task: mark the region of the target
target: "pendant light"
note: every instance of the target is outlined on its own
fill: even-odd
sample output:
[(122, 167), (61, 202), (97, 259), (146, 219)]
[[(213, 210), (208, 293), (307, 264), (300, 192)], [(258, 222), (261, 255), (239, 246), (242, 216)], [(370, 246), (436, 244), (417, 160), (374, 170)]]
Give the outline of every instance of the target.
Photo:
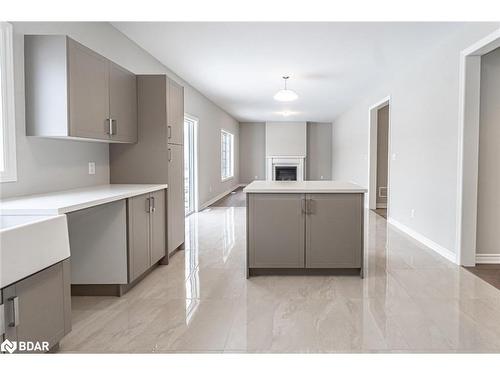
[(277, 101), (284, 102), (288, 102), (296, 100), (298, 96), (294, 91), (287, 88), (287, 81), (289, 78), (289, 76), (283, 76), (284, 82), (284, 89), (283, 89), (279, 91), (274, 95), (274, 99)]

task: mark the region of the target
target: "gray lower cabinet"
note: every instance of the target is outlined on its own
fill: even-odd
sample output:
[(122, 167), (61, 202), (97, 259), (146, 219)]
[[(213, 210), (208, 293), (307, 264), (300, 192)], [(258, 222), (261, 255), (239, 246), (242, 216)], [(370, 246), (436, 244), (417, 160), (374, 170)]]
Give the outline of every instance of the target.
[(129, 264), (129, 283), (135, 280), (166, 255), (166, 248), (165, 227), (166, 223), (165, 214), (165, 191), (159, 191), (138, 196), (128, 199), (127, 211), (128, 217), (128, 242)]
[(166, 256), (166, 233), (167, 229), (166, 212), (166, 201), (165, 190), (162, 190), (151, 193), (151, 197), (153, 200), (153, 210), (151, 214), (150, 226), (151, 230), (151, 239), (150, 243), (151, 249), (151, 263), (153, 264), (159, 261)]
[(7, 287), (2, 290), (5, 335), (5, 339), (18, 342), (22, 341), (43, 342), (48, 342), (49, 348), (53, 348), (65, 335), (71, 331), (71, 305), (70, 282), (70, 268), (69, 259), (67, 259)]
[(30, 136), (57, 138), (74, 138), (85, 140), (132, 143), (137, 142), (137, 91), (135, 75), (65, 35), (24, 35), (26, 134)]
[(248, 255), (248, 268), (362, 268), (364, 241), (364, 198), (363, 194), (335, 193), (307, 194), (295, 193), (251, 193), (247, 195)]
[(305, 217), (303, 210), (304, 194), (250, 194), (248, 198), (249, 212), (248, 224), (249, 248), (249, 264), (251, 268), (304, 268), (304, 239)]
[(168, 144), (168, 249), (169, 255), (185, 242), (185, 218), (184, 195), (184, 147), (180, 145)]
[(363, 246), (363, 194), (343, 194), (306, 194), (306, 201), (307, 212), (306, 229), (305, 254), (306, 268), (361, 268), (361, 258)]
[(128, 199), (127, 213), (128, 215), (128, 242), (129, 264), (129, 283), (145, 272), (151, 266), (150, 247), (150, 194), (145, 194)]

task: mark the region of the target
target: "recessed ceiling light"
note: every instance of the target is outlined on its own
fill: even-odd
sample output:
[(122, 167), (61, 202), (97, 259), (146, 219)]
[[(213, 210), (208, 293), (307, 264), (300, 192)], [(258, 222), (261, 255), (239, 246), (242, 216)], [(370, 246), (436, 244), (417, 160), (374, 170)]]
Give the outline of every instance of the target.
[(294, 91), (287, 88), (287, 81), (289, 78), (289, 76), (285, 76), (283, 77), (284, 81), (284, 89), (283, 89), (279, 91), (274, 95), (274, 99), (277, 101), (284, 102), (288, 102), (296, 100), (298, 96)]
[(275, 112), (275, 113), (282, 116), (287, 117), (299, 114), (299, 112), (291, 111), (287, 110), (283, 110), (285, 111)]

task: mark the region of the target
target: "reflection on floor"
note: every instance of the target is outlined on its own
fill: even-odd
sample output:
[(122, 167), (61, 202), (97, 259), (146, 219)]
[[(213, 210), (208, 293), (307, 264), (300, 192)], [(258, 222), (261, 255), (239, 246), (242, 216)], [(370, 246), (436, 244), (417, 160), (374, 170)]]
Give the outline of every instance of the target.
[(186, 250), (176, 253), (168, 266), (160, 266), (122, 298), (108, 297), (73, 297), (73, 330), (61, 343), (61, 352), (352, 352), (500, 352), (500, 291), (461, 267), (455, 265), (390, 227), (382, 217), (369, 211), (369, 246), (367, 260), (368, 269), (365, 280), (355, 276), (267, 276), (245, 279), (245, 207), (215, 207), (188, 217)]
[(243, 187), (238, 187), (232, 192), (210, 206), (211, 207), (246, 207), (246, 197), (243, 191)]
[(387, 219), (387, 208), (376, 208), (378, 209), (373, 209), (372, 211), (381, 216), (385, 219)]
[(500, 289), (500, 264), (478, 264), (474, 267), (464, 267), (468, 270), (483, 280), (487, 282), (498, 289)]

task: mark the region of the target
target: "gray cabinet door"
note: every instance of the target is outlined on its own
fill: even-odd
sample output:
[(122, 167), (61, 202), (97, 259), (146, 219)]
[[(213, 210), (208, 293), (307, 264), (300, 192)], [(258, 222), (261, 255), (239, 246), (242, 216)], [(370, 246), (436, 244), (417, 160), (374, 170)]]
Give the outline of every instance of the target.
[(166, 255), (166, 207), (165, 190), (162, 190), (151, 193), (151, 197), (154, 201), (154, 209), (151, 213), (151, 219), (150, 223), (151, 227), (151, 264), (156, 263)]
[(168, 250), (169, 254), (180, 246), (184, 242), (185, 220), (184, 193), (184, 151), (183, 146), (170, 144), (168, 146), (168, 187), (167, 191), (168, 199), (167, 205), (168, 211)]
[(183, 145), (184, 140), (184, 88), (180, 85), (170, 79), (167, 79), (167, 107), (168, 143)]
[(98, 139), (109, 140), (108, 128), (109, 106), (109, 61), (86, 47), (68, 38), (68, 62), (69, 112), (69, 135), (75, 137), (80, 137)]
[(304, 247), (305, 215), (303, 211), (304, 194), (248, 194), (249, 214), (248, 220), (249, 252), (249, 268), (304, 268)]
[(3, 290), (6, 310), (6, 320), (10, 325), (6, 332), (6, 338), (10, 340), (25, 341), (47, 341), (50, 347), (58, 343), (63, 336), (68, 332), (67, 320), (71, 318), (67, 316), (69, 299), (69, 278), (65, 274), (62, 261), (21, 281)]
[(110, 138), (115, 141), (128, 142), (132, 143), (137, 142), (137, 91), (136, 76), (128, 71), (111, 62), (109, 64), (109, 93), (110, 113), (109, 117), (113, 120), (113, 133)]
[(131, 282), (144, 273), (150, 266), (151, 255), (150, 254), (150, 228), (149, 224), (150, 220), (149, 205), (150, 194), (145, 194), (130, 198), (129, 197), (127, 206), (128, 214), (128, 236), (129, 258), (129, 282)]
[(306, 194), (307, 205), (306, 236), (306, 268), (356, 268), (361, 267), (361, 262), (363, 243), (363, 194)]

